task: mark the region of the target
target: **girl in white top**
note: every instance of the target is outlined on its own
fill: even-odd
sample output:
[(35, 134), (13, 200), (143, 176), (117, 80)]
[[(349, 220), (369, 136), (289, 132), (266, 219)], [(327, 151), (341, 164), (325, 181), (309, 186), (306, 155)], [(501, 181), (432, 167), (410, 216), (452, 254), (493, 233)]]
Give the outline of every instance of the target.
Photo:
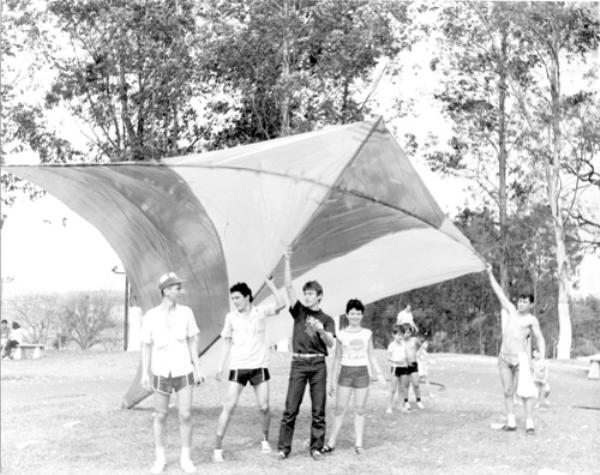
[(331, 396), (335, 392), (334, 385), (337, 380), (337, 390), (334, 426), (330, 434), (328, 443), (323, 447), (322, 452), (326, 453), (331, 452), (334, 448), (352, 392), (355, 392), (354, 422), (355, 432), (355, 452), (361, 455), (364, 451), (362, 444), (364, 429), (365, 407), (371, 375), (375, 372), (379, 381), (385, 384), (385, 380), (373, 352), (372, 334), (371, 330), (361, 327), (364, 310), (364, 306), (360, 300), (353, 299), (347, 302), (346, 313), (349, 323), (348, 327), (338, 332), (336, 336), (337, 341), (329, 392)]

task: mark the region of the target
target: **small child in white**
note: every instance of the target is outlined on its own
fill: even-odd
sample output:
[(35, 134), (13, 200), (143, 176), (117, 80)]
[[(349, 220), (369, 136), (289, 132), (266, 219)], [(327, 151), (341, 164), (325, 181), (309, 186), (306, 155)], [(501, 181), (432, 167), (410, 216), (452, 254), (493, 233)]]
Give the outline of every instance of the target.
[(420, 382), (425, 384), (427, 391), (428, 396), (432, 398), (433, 396), (431, 392), (429, 381), (429, 367), (431, 363), (428, 351), (427, 352), (429, 343), (426, 339), (421, 345), (417, 352), (418, 373)]
[(400, 387), (400, 374), (399, 369), (407, 367), (406, 355), (402, 341), (402, 337), (399, 325), (395, 325), (393, 329), (393, 339), (388, 346), (388, 360), (391, 365), (390, 392), (389, 405), (385, 412), (391, 415), (395, 396)]
[(538, 391), (538, 401), (535, 406), (537, 409), (541, 406), (549, 406), (550, 402), (548, 399), (550, 392), (550, 386), (548, 382), (548, 370), (545, 358), (541, 360), (541, 355), (539, 349), (533, 349), (533, 376), (534, 382)]

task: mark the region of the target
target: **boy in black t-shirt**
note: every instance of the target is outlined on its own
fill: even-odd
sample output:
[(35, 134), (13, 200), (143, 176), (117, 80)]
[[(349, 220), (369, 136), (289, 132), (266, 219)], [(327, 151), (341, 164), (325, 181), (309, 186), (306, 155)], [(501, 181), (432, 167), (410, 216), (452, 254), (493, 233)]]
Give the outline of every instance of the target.
[(314, 459), (319, 460), (323, 457), (321, 450), (324, 444), (326, 423), (325, 415), (327, 371), (325, 361), (328, 351), (334, 345), (335, 327), (334, 320), (320, 309), (323, 290), (317, 281), (309, 281), (303, 287), (305, 306), (299, 302), (292, 286), (291, 268), (290, 264), (291, 252), (289, 248), (284, 255), (285, 270), (284, 275), (286, 289), (290, 303), (290, 312), (294, 320), (292, 343), (292, 359), (289, 383), (285, 406), (280, 428), (277, 459), (282, 461), (290, 454), (295, 423), (305, 390), (306, 384), (310, 384), (310, 392), (312, 407), (312, 419), (310, 445), (310, 453)]

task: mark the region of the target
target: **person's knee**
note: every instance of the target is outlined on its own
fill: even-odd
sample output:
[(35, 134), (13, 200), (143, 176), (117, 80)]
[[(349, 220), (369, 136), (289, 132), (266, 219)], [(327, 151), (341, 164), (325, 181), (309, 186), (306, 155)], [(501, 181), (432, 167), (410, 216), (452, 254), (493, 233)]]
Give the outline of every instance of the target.
[(154, 414), (155, 421), (161, 424), (163, 424), (166, 422), (167, 416), (168, 415), (167, 411), (157, 410), (156, 410)]
[(359, 406), (355, 406), (354, 411), (355, 415), (359, 416), (363, 416), (365, 413), (365, 406), (361, 406), (363, 405)]
[(342, 416), (345, 414), (346, 410), (346, 406), (336, 406), (335, 411), (335, 416)]
[(179, 414), (180, 423), (187, 424), (191, 423), (191, 411), (180, 411)]
[(515, 391), (513, 387), (507, 386), (508, 387), (504, 387), (504, 395), (506, 398), (510, 398), (514, 397)]
[(261, 413), (265, 414), (269, 413), (270, 409), (269, 403), (267, 402), (259, 402), (258, 404), (258, 408)]

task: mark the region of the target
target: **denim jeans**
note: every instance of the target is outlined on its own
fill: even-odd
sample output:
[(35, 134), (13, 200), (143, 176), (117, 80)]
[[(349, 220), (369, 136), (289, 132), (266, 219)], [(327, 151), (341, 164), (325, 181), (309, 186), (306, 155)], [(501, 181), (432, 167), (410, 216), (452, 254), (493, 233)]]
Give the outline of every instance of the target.
[(312, 360), (293, 360), (291, 365), (288, 389), (284, 411), (281, 422), (278, 445), (278, 451), (284, 452), (286, 456), (290, 453), (295, 424), (307, 382), (310, 386), (310, 392), (312, 407), (312, 417), (310, 447), (311, 454), (314, 450), (321, 450), (324, 444), (326, 425), (326, 388), (327, 370), (324, 358), (316, 358)]

